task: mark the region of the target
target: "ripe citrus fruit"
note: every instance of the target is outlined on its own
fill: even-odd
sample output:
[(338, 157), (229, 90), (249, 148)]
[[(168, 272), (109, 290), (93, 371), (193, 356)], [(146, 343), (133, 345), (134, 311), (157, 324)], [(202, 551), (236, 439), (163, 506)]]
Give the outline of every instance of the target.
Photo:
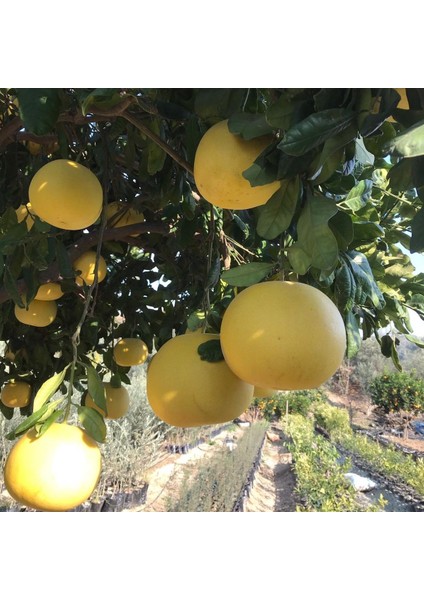
[(319, 386), (332, 376), (342, 362), (346, 346), (346, 335), (343, 320), (336, 306), (325, 294), (312, 286), (301, 283), (277, 281), (270, 281), (256, 284), (246, 288), (233, 299), (224, 313), (221, 329), (221, 344), (223, 353), (229, 366), (237, 376), (256, 386), (281, 390), (308, 389)]
[(139, 365), (144, 363), (148, 356), (148, 349), (145, 343), (141, 339), (133, 338), (124, 338), (118, 341), (114, 347), (113, 354), (115, 362), (120, 366), (129, 367)]
[(253, 387), (240, 379), (229, 369), (225, 361), (211, 362), (202, 359), (198, 353), (199, 345), (210, 340), (219, 340), (219, 335), (195, 332), (175, 337), (166, 342), (155, 355), (150, 363), (147, 373), (147, 398), (155, 414), (166, 423), (180, 427), (188, 427), (227, 422), (239, 416), (251, 404), (253, 397)]
[[(87, 251), (74, 261), (73, 265), (74, 271), (82, 271), (76, 278), (77, 285), (82, 286), (85, 284), (89, 286), (93, 284), (95, 276), (96, 252), (92, 251)], [(104, 258), (100, 255), (98, 266), (98, 283), (104, 280), (107, 274), (107, 266)]]
[(124, 416), (129, 411), (130, 399), (127, 389), (123, 387), (115, 388), (108, 382), (104, 383), (106, 400), (107, 416), (101, 408), (96, 405), (90, 394), (87, 394), (85, 400), (85, 405), (90, 408), (94, 408), (96, 410), (104, 417), (108, 419), (118, 419)]
[(34, 224), (34, 220), (32, 216), (33, 212), (32, 210), (31, 203), (26, 203), (28, 204), (23, 204), (18, 207), (15, 212), (16, 212), (18, 223), (20, 223), (25, 220), (28, 232), (30, 231)]
[[(106, 215), (107, 219), (110, 223), (110, 227), (116, 228), (144, 222), (145, 220), (143, 213), (139, 212), (135, 208), (129, 207), (125, 204), (118, 202), (112, 202), (106, 206)], [(136, 237), (140, 234), (131, 234), (131, 237)]]
[(50, 283), (42, 284), (39, 288), (35, 297), (35, 300), (47, 301), (52, 300), (56, 300), (62, 297), (63, 293), (60, 284), (53, 282), (48, 282)]
[(57, 311), (57, 305), (54, 300), (46, 301), (37, 300), (33, 299), (28, 305), (28, 309), (19, 307), (17, 304), (14, 310), (17, 320), (25, 324), (37, 327), (44, 327), (50, 325), (56, 317)]
[(12, 448), (7, 458), (4, 470), (4, 482), (7, 490), (16, 501), (29, 507), (44, 511), (66, 511), (74, 508), (89, 498), (97, 485), (101, 472), (101, 454), (97, 443), (79, 427), (63, 423), (53, 423), (41, 437), (36, 437), (36, 431), (32, 429), (21, 437)]
[(252, 187), (250, 182), (241, 174), (251, 166), (260, 153), (272, 142), (272, 136), (264, 136), (249, 140), (245, 140), (229, 131), (227, 120), (216, 123), (208, 130), (202, 138), (196, 151), (194, 163), (194, 176), (196, 185), (201, 195), (211, 203), (218, 207), (232, 209), (246, 209), (265, 204), (267, 201), (280, 186), (278, 181), (263, 185)]
[(29, 198), (36, 214), (43, 220), (53, 226), (68, 230), (79, 230), (90, 226), (97, 220), (101, 212), (103, 200), (103, 191), (100, 183), (96, 176), (87, 168), (73, 161), (65, 159), (57, 159), (48, 163), (36, 172), (29, 186)]
[(255, 398), (267, 398), (273, 396), (276, 392), (278, 390), (268, 388), (264, 388), (257, 386), (254, 387), (253, 396)]
[(26, 406), (29, 404), (31, 395), (31, 387), (28, 383), (20, 381), (12, 381), (5, 384), (1, 392), (0, 398), (2, 403), (9, 408), (21, 408)]

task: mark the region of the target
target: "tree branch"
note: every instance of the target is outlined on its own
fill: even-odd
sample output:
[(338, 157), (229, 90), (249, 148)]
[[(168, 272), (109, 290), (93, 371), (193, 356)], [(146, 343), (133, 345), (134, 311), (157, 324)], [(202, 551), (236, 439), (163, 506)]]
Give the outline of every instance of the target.
[[(143, 222), (117, 228), (105, 229), (103, 236), (102, 241), (125, 241), (126, 238), (134, 234), (151, 233), (159, 233), (163, 235), (169, 235), (169, 230), (163, 224)], [(99, 230), (97, 229), (87, 234), (84, 234), (80, 239), (68, 248), (69, 259), (72, 263), (82, 254), (98, 243)], [(45, 271), (40, 272), (40, 283), (56, 282), (61, 280), (59, 266), (57, 262), (53, 262)], [(0, 288), (0, 305), (11, 298), (5, 288)], [(19, 292), (23, 293), (26, 288), (25, 283), (22, 279), (16, 282)], [(135, 238), (131, 238), (133, 246), (138, 243)], [(139, 245), (143, 245), (140, 240)]]
[(135, 117), (128, 112), (124, 112), (122, 115), (125, 119), (135, 126), (140, 131), (154, 142), (172, 158), (176, 162), (181, 166), (188, 172), (193, 175), (193, 169), (191, 165), (183, 158), (170, 146), (144, 124)]

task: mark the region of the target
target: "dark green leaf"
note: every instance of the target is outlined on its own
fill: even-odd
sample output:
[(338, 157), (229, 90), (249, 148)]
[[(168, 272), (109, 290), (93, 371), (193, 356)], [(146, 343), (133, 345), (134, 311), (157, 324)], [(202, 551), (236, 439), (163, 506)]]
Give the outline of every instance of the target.
[(64, 244), (57, 238), (56, 241), (56, 254), (59, 266), (60, 275), (65, 279), (74, 279), (74, 272), (71, 260)]
[(278, 165), (277, 161), (278, 157), (278, 153), (275, 149), (275, 145), (272, 145), (264, 149), (254, 162), (249, 168), (242, 172), (243, 177), (249, 181), (252, 187), (263, 185), (273, 182), (277, 179), (277, 175)]
[(287, 130), (290, 126), (291, 122), (293, 113), (295, 108), (295, 104), (288, 99), (286, 95), (282, 95), (274, 104), (270, 106), (266, 113), (266, 118), (271, 127), (278, 129)]
[(310, 177), (315, 184), (318, 184), (324, 181), (326, 181), (340, 163), (344, 154), (344, 147), (350, 142), (356, 138), (357, 132), (355, 127), (353, 124), (338, 134), (328, 139), (324, 144), (322, 152), (317, 157), (311, 166), (310, 173)]
[(355, 303), (356, 291), (356, 284), (351, 270), (348, 266), (345, 261), (342, 261), (342, 265), (336, 272), (334, 288), (338, 306), (341, 312), (351, 311)]
[(278, 148), (282, 150), (287, 154), (295, 156), (299, 156), (318, 146), (324, 142), (329, 138), (339, 133), (348, 127), (356, 114), (347, 108), (336, 108), (314, 113), (299, 123), (291, 127), (287, 132), (278, 146)]
[(104, 385), (100, 376), (96, 370), (92, 366), (86, 365), (87, 381), (88, 391), (95, 404), (107, 414), (106, 402), (105, 391)]
[(264, 114), (258, 113), (255, 114), (243, 112), (238, 112), (231, 116), (228, 121), (228, 128), (231, 133), (241, 136), (243, 139), (248, 140), (272, 133), (273, 129), (267, 121)]
[(222, 273), (221, 278), (223, 281), (235, 287), (247, 287), (263, 280), (274, 268), (274, 264), (268, 263), (251, 262), (228, 270)]
[(118, 89), (112, 88), (98, 88), (88, 93), (84, 97), (82, 93), (79, 94), (81, 105), (81, 110), (83, 115), (86, 115), (91, 112), (95, 112), (96, 108), (105, 110), (110, 109), (122, 102), (122, 97)]
[[(149, 140), (148, 145), (148, 151), (147, 170), (150, 175), (154, 175), (162, 170), (166, 159), (166, 154), (162, 148), (158, 146), (158, 144), (153, 141)], [(160, 138), (160, 124), (158, 120), (154, 120), (148, 124), (149, 129), (153, 131)]]
[(95, 409), (84, 406), (80, 406), (78, 409), (78, 415), (80, 423), (89, 436), (99, 443), (103, 443), (106, 438), (107, 430), (105, 422), (101, 414)]
[(352, 358), (356, 355), (360, 348), (362, 341), (359, 324), (359, 321), (356, 315), (351, 311), (349, 311), (346, 316), (345, 323), (346, 327), (347, 339), (347, 358)]
[(412, 235), (411, 237), (410, 248), (411, 252), (424, 252), (424, 207), (422, 207), (412, 220), (411, 223), (411, 231)]
[(201, 360), (209, 362), (219, 362), (225, 359), (224, 358), (219, 339), (213, 339), (205, 342), (199, 345), (198, 349), (198, 353), (201, 359)]
[(122, 381), (121, 377), (117, 374), (113, 374), (110, 379), (110, 383), (112, 388), (118, 389), (122, 387)]
[(202, 327), (205, 321), (205, 313), (202, 311), (196, 311), (191, 314), (187, 321), (187, 328), (191, 331), (195, 331)]
[(424, 340), (420, 339), (415, 336), (407, 334), (403, 335), (406, 339), (420, 348), (424, 348)]
[[(337, 206), (334, 201), (320, 196), (315, 196), (307, 199), (298, 220), (297, 229), (297, 242), (288, 249), (288, 257), (294, 268), (293, 260), (295, 262), (297, 270), (300, 265), (301, 269), (296, 271), (300, 274), (306, 274), (305, 268), (306, 267), (305, 254), (309, 260), (309, 266), (315, 267), (321, 270), (329, 271), (336, 266), (338, 258), (338, 246), (337, 241), (329, 226), (329, 221), (337, 212)], [(302, 253), (298, 252), (301, 247)]]
[(337, 240), (339, 249), (342, 251), (346, 251), (351, 243), (353, 239), (354, 227), (351, 216), (344, 212), (339, 210), (328, 222), (330, 228)]
[(17, 287), (17, 283), (15, 279), (8, 268), (5, 268), (3, 280), (5, 288), (7, 292), (14, 302), (17, 305), (21, 308), (25, 308), (25, 305), (21, 297), (21, 293)]
[(281, 188), (274, 193), (264, 206), (260, 207), (257, 228), (258, 235), (265, 239), (274, 239), (289, 227), (295, 213), (301, 191), (300, 180), (297, 176), (296, 178), (288, 180), (281, 181)]
[(25, 284), (26, 287), (25, 292), (25, 298), (27, 303), (31, 302), (35, 297), (36, 294), (39, 287), (39, 283), (38, 270), (32, 266), (30, 267), (24, 267), (22, 271)]
[(226, 88), (222, 89), (218, 88), (203, 88), (198, 91), (195, 98), (195, 112), (203, 119), (211, 123), (228, 117), (235, 112), (240, 110), (249, 90), (241, 88), (233, 89)]
[(33, 89), (29, 88), (18, 88), (16, 92), (19, 103), (19, 109), (21, 117), (27, 130), (37, 135), (43, 135), (53, 131), (60, 112), (61, 104), (58, 89), (46, 88), (37, 88)]
[(61, 372), (57, 373), (45, 381), (39, 389), (34, 399), (33, 408), (34, 412), (41, 408), (44, 404), (48, 402), (53, 395), (57, 392), (61, 385), (64, 380), (66, 374), (69, 367), (68, 364)]

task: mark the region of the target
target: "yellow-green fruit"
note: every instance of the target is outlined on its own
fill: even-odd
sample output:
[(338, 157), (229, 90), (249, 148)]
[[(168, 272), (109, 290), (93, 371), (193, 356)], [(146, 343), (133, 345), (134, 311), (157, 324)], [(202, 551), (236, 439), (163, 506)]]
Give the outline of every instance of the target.
[(106, 402), (107, 416), (104, 411), (96, 405), (90, 394), (87, 394), (85, 400), (85, 405), (96, 410), (104, 417), (108, 419), (118, 419), (124, 416), (128, 412), (130, 404), (130, 398), (127, 389), (123, 387), (115, 388), (108, 382), (104, 383)]
[(194, 176), (196, 185), (199, 192), (206, 200), (218, 207), (230, 209), (246, 209), (265, 204), (270, 197), (279, 189), (280, 185), (278, 181), (263, 185), (252, 187), (250, 183), (241, 173), (249, 168), (262, 151), (272, 142), (272, 136), (263, 136), (250, 140), (245, 140), (239, 136), (232, 134), (228, 128), (228, 120), (217, 123), (210, 128), (202, 138), (196, 151), (194, 163)]
[(148, 349), (146, 344), (141, 339), (135, 338), (124, 338), (118, 341), (114, 347), (113, 354), (115, 362), (120, 366), (129, 367), (139, 365), (144, 363), (148, 356)]
[(32, 216), (33, 213), (31, 203), (21, 205), (15, 210), (18, 222), (21, 223), (24, 219), (28, 230), (29, 232), (34, 224), (34, 220)]
[(45, 284), (40, 285), (34, 300), (50, 301), (48, 300), (56, 300), (62, 297), (63, 293), (60, 284), (54, 282), (50, 282)]
[[(143, 213), (139, 212), (135, 208), (129, 207), (125, 204), (118, 202), (112, 202), (106, 206), (106, 216), (109, 223), (110, 221), (110, 227), (115, 228), (121, 227), (144, 222), (145, 220)], [(136, 237), (140, 234), (131, 234), (131, 237)]]
[(278, 390), (267, 388), (262, 388), (258, 386), (254, 386), (253, 397), (256, 398), (265, 398), (272, 397), (277, 391)]
[(74, 508), (89, 498), (99, 481), (102, 463), (100, 450), (95, 441), (79, 427), (67, 424), (53, 423), (42, 436), (36, 438), (36, 431), (32, 429), (21, 437), (12, 448), (7, 458), (4, 470), (4, 481), (7, 490), (16, 501), (26, 506), (44, 511), (66, 511)]
[[(74, 261), (73, 265), (74, 271), (81, 271), (81, 274), (76, 277), (76, 281), (77, 285), (82, 286), (85, 284), (89, 286), (93, 284), (95, 276), (96, 252), (92, 251), (87, 251)], [(98, 271), (98, 283), (104, 280), (107, 274), (107, 266), (104, 259), (101, 255), (99, 258), (97, 273)]]
[(36, 172), (29, 186), (29, 198), (35, 212), (42, 220), (58, 228), (69, 230), (78, 230), (86, 228), (93, 224), (100, 216), (103, 200), (102, 186), (96, 176), (87, 168), (73, 161), (64, 159), (58, 159), (48, 163)]
[(5, 384), (1, 392), (0, 400), (6, 407), (13, 408), (21, 408), (26, 406), (29, 404), (31, 395), (31, 387), (28, 383), (20, 381), (12, 381)]
[(229, 366), (237, 376), (257, 386), (281, 390), (310, 389), (317, 387), (333, 375), (342, 362), (346, 347), (346, 334), (343, 320), (336, 306), (324, 293), (309, 285), (293, 282), (271, 281), (253, 285), (245, 289), (236, 296), (229, 305), (223, 317), (221, 329), (221, 344), (223, 353)]
[(185, 334), (172, 338), (161, 347), (150, 363), (147, 373), (147, 398), (155, 414), (168, 424), (180, 427), (190, 427), (228, 422), (239, 416), (248, 408), (253, 398), (253, 386), (238, 378), (229, 368), (225, 361), (211, 362), (202, 360), (198, 352), (199, 345), (210, 340), (220, 340), (218, 335), (195, 332), (190, 334)]
[(28, 309), (19, 307), (17, 304), (14, 310), (17, 320), (25, 324), (37, 327), (45, 327), (51, 324), (56, 317), (57, 311), (57, 305), (54, 300), (48, 301), (34, 300), (33, 300), (28, 304)]

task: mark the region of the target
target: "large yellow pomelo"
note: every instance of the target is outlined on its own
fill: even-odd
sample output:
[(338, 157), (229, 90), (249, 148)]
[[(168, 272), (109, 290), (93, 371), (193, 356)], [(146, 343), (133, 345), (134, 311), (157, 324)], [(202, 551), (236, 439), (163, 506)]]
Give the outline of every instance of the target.
[(57, 300), (63, 296), (63, 292), (59, 283), (53, 282), (48, 282), (50, 283), (41, 284), (39, 288), (35, 297), (36, 300), (48, 301), (51, 300)]
[(57, 311), (57, 303), (53, 300), (45, 301), (33, 299), (28, 305), (28, 309), (19, 307), (17, 304), (14, 310), (17, 320), (25, 324), (37, 327), (44, 327), (50, 325), (56, 317)]
[(57, 159), (46, 164), (37, 171), (31, 181), (29, 188), (29, 199), (36, 214), (43, 220), (53, 226), (68, 230), (78, 230), (86, 228), (93, 224), (99, 217), (102, 209), (103, 197), (102, 187), (96, 176), (88, 168), (73, 161), (65, 159)]
[(143, 340), (136, 338), (123, 338), (117, 342), (114, 347), (113, 352), (114, 359), (119, 366), (129, 367), (139, 365), (144, 363), (148, 356), (148, 349)]
[(10, 408), (21, 408), (26, 406), (29, 404), (31, 396), (31, 385), (22, 381), (11, 381), (5, 384), (1, 392), (0, 401), (6, 406)]
[[(106, 206), (106, 216), (111, 228), (117, 228), (144, 222), (145, 221), (144, 214), (132, 207), (128, 207), (126, 204), (118, 202), (112, 202)], [(131, 237), (136, 237), (140, 234), (131, 234)]]
[(228, 121), (224, 120), (212, 126), (202, 138), (196, 151), (194, 165), (194, 176), (196, 185), (199, 192), (206, 200), (218, 207), (232, 209), (245, 209), (263, 205), (277, 190), (281, 186), (278, 181), (260, 186), (252, 187), (249, 181), (241, 174), (251, 166), (260, 153), (272, 142), (272, 136), (263, 136), (250, 140), (245, 140), (239, 136), (232, 134), (228, 128)]
[(79, 427), (63, 423), (53, 423), (42, 436), (37, 437), (34, 428), (24, 434), (15, 444), (8, 455), (4, 469), (4, 481), (7, 490), (16, 501), (26, 506), (44, 511), (67, 511), (77, 506), (89, 498), (99, 481), (102, 463), (100, 450), (96, 442)]
[(277, 390), (268, 388), (264, 388), (256, 386), (254, 387), (253, 396), (255, 398), (266, 398), (271, 397), (276, 394)]
[(242, 414), (253, 400), (253, 386), (238, 378), (228, 367), (225, 361), (211, 362), (202, 359), (198, 353), (199, 345), (210, 340), (220, 340), (218, 335), (196, 332), (189, 334), (185, 334), (172, 338), (161, 347), (150, 363), (147, 373), (147, 398), (154, 412), (160, 419), (171, 425), (182, 427), (200, 426), (230, 421)]
[(118, 419), (124, 416), (128, 412), (130, 404), (130, 398), (127, 389), (122, 386), (118, 388), (113, 387), (109, 382), (103, 383), (105, 391), (107, 415), (105, 413), (101, 408), (96, 405), (89, 393), (86, 396), (85, 401), (85, 405), (96, 410), (104, 417), (108, 419)]
[[(73, 265), (74, 271), (82, 271), (76, 278), (77, 285), (82, 286), (85, 284), (89, 286), (94, 283), (95, 276), (96, 256), (96, 252), (92, 251), (88, 251), (84, 253), (74, 261)], [(104, 258), (100, 255), (97, 269), (98, 277), (97, 282), (99, 283), (104, 280), (107, 274), (107, 266)]]
[(259, 387), (283, 390), (310, 389), (319, 386), (332, 376), (342, 362), (346, 346), (346, 335), (343, 320), (336, 306), (324, 293), (309, 285), (294, 282), (270, 281), (253, 285), (245, 289), (234, 298), (224, 313), (221, 329), (221, 344), (223, 353), (229, 366), (237, 376)]

